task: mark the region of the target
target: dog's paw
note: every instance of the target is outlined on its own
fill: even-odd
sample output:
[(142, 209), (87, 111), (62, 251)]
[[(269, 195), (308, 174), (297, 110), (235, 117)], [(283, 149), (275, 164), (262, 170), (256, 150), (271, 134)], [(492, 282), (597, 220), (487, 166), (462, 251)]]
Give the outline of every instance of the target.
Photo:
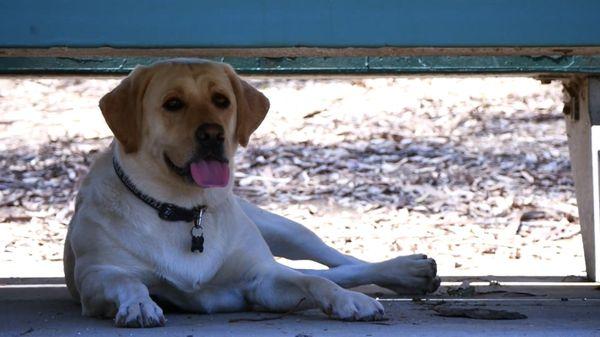
[(153, 301), (149, 298), (135, 301), (131, 301), (126, 303), (121, 304), (115, 318), (115, 324), (120, 327), (135, 328), (147, 328), (164, 326), (166, 320), (160, 307)]
[(378, 301), (364, 294), (352, 291), (342, 290), (330, 298), (325, 300), (322, 308), (324, 313), (333, 318), (351, 321), (366, 321), (383, 320), (384, 308)]
[(402, 256), (382, 262), (376, 264), (376, 274), (380, 280), (376, 284), (392, 290), (399, 294), (422, 294), (431, 293), (435, 291), (439, 288), (441, 281), (437, 274), (437, 266), (435, 260), (422, 254), (417, 254), (408, 256)]

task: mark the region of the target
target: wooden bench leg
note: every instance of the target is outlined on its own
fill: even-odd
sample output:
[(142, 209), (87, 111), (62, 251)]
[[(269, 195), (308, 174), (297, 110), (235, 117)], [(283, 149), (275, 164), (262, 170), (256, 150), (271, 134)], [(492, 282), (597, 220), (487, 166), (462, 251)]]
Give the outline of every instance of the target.
[(564, 85), (572, 100), (565, 105), (568, 142), (575, 185), (587, 273), (588, 278), (593, 281), (600, 281), (600, 168), (599, 164), (600, 160), (600, 78), (591, 77), (572, 81)]

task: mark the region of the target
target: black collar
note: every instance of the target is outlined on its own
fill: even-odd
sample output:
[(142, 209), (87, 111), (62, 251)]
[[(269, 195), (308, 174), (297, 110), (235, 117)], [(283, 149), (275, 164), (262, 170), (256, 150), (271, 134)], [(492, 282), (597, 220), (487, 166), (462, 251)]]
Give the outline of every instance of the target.
[(158, 217), (166, 221), (177, 221), (194, 222), (190, 233), (192, 239), (191, 252), (202, 252), (204, 241), (202, 222), (203, 215), (206, 209), (204, 205), (197, 206), (191, 209), (180, 207), (174, 204), (161, 202), (141, 192), (126, 175), (118, 163), (116, 158), (113, 156), (113, 165), (115, 172), (124, 185), (137, 197), (145, 203), (158, 211)]
[(191, 209), (180, 207), (174, 204), (161, 202), (141, 192), (126, 175), (114, 156), (113, 158), (113, 165), (115, 172), (125, 186), (137, 197), (148, 205), (157, 210), (159, 218), (168, 221), (184, 221), (188, 222), (196, 220), (199, 217), (200, 213), (206, 209), (204, 205), (197, 206)]

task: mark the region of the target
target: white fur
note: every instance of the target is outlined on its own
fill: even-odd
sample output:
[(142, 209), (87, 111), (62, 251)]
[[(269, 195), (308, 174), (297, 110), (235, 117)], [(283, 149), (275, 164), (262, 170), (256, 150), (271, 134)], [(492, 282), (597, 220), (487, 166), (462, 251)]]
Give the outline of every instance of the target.
[[(148, 295), (152, 294), (187, 309), (199, 312), (221, 312), (241, 310), (248, 307), (260, 307), (270, 310), (288, 310), (298, 308), (319, 307), (332, 316), (343, 319), (380, 319), (384, 310), (378, 302), (364, 295), (345, 290), (324, 278), (306, 275), (277, 264), (273, 259), (268, 247), (254, 223), (243, 212), (236, 197), (230, 192), (216, 205), (210, 205), (213, 200), (198, 198), (197, 202), (205, 202), (209, 205), (204, 224), (205, 248), (202, 254), (190, 252), (190, 224), (183, 222), (167, 222), (159, 219), (155, 210), (149, 207), (127, 190), (112, 170), (111, 151), (102, 155), (93, 166), (80, 191), (76, 212), (69, 227), (65, 258), (67, 283), (80, 301), (85, 315), (115, 316), (115, 322), (122, 326), (154, 326), (164, 324), (163, 312)], [(142, 172), (126, 172), (134, 183), (146, 191)], [(118, 151), (118, 144), (113, 147), (113, 151)]]
[[(315, 234), (293, 221), (262, 210), (232, 194), (233, 178), (225, 188), (202, 189), (176, 176), (165, 167), (162, 156), (168, 148), (181, 158), (193, 151), (193, 132), (199, 123), (218, 122), (224, 125), (227, 136), (225, 143), (230, 164), (230, 177), (234, 176), (233, 154), (236, 148), (234, 103), (227, 112), (205, 104), (206, 92), (215, 86), (233, 96), (226, 65), (201, 63), (178, 67), (168, 62), (153, 68), (142, 69), (138, 73), (154, 71), (162, 80), (149, 83), (144, 100), (142, 138), (138, 150), (126, 153), (118, 140), (95, 161), (81, 187), (77, 198), (75, 213), (69, 226), (64, 252), (65, 278), (71, 294), (81, 302), (83, 315), (114, 317), (117, 326), (138, 327), (162, 326), (165, 322), (162, 310), (150, 295), (190, 311), (203, 313), (236, 311), (254, 308), (281, 311), (318, 307), (331, 317), (348, 320), (375, 320), (383, 318), (383, 308), (379, 302), (363, 294), (340, 288), (375, 283), (400, 292), (426, 292), (435, 290), (439, 285), (434, 261), (423, 255), (400, 257), (387, 261), (370, 264), (340, 253), (324, 244)], [(114, 171), (112, 163), (113, 156), (119, 162), (125, 173), (142, 192), (156, 199), (186, 207), (205, 205), (207, 209), (203, 223), (205, 241), (203, 253), (191, 252), (191, 223), (162, 221), (157, 212), (135, 196), (124, 186)], [(161, 111), (159, 99), (172, 83), (188, 83), (186, 98), (191, 96), (194, 110), (176, 124), (174, 115), (169, 129), (160, 125), (166, 117)], [(271, 252), (292, 259), (311, 259), (332, 267), (327, 270), (294, 270), (276, 263)], [(105, 103), (106, 110), (115, 104), (112, 95)], [(248, 90), (247, 83), (237, 84), (238, 90)], [(262, 95), (252, 87), (248, 95)], [(196, 80), (184, 82), (193, 75)]]

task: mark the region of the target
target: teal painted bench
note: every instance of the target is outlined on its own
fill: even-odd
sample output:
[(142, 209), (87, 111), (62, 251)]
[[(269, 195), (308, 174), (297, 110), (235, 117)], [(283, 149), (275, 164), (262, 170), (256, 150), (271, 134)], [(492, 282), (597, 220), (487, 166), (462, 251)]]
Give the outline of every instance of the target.
[(23, 0), (0, 2), (0, 75), (85, 74), (127, 74), (136, 64), (148, 64), (162, 58), (177, 57), (199, 57), (231, 63), (241, 74), (281, 75), (344, 74), (360, 75), (419, 74), (523, 74), (544, 80), (562, 79), (570, 98), (565, 107), (567, 130), (582, 230), (587, 272), (590, 279), (600, 281), (600, 28), (600, 1), (594, 0), (422, 0), (301, 0), (223, 0), (219, 1), (185, 0), (110, 0), (100, 1), (54, 0)]

